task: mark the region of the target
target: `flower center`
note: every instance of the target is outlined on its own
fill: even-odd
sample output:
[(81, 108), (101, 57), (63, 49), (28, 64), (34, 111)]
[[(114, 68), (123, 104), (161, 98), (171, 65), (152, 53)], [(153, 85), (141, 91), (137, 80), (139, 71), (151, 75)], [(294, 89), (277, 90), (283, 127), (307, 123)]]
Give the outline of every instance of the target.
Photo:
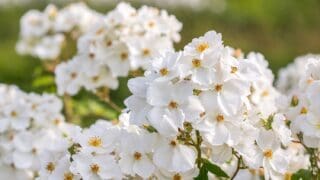
[(106, 46), (109, 47), (112, 45), (112, 41), (111, 40), (107, 40), (109, 41), (106, 41)]
[(173, 109), (176, 109), (178, 107), (178, 103), (174, 101), (171, 101), (168, 106)]
[(76, 72), (72, 72), (70, 75), (71, 79), (75, 79), (77, 77), (77, 73)]
[(148, 22), (148, 26), (151, 28), (154, 27), (155, 23), (153, 21), (149, 21), (151, 22)]
[(232, 73), (236, 73), (238, 70), (238, 68), (234, 66), (232, 66), (231, 69), (230, 73), (231, 72)]
[(302, 107), (300, 111), (300, 114), (307, 114), (308, 113), (308, 109), (306, 107)]
[(134, 155), (134, 159), (136, 160), (140, 160), (142, 156), (142, 154), (138, 152), (135, 152)]
[(46, 170), (50, 173), (51, 173), (55, 170), (55, 166), (53, 162), (49, 162), (46, 166)]
[(99, 76), (93, 76), (92, 79), (93, 82), (97, 82), (99, 80)]
[(224, 120), (224, 116), (220, 114), (219, 113), (216, 117), (216, 120), (219, 122), (223, 122)]
[(173, 176), (173, 180), (182, 180), (182, 178), (180, 174), (176, 174)]
[(169, 72), (167, 68), (161, 68), (163, 69), (159, 69), (161, 70), (159, 71), (161, 75), (162, 76), (166, 76)]
[(10, 112), (11, 117), (17, 117), (18, 115), (19, 114), (15, 111), (11, 111), (11, 114)]
[(197, 59), (193, 59), (192, 62), (193, 67), (197, 68), (201, 67), (201, 60)]
[(263, 152), (265, 153), (263, 153), (266, 158), (272, 158), (273, 154), (272, 150), (270, 149), (267, 150)]
[(171, 146), (175, 147), (177, 144), (175, 140), (172, 140), (170, 143)]
[(97, 147), (101, 147), (102, 143), (102, 139), (100, 137), (94, 136), (95, 137), (91, 137), (88, 141), (88, 143), (90, 146)]
[(223, 85), (221, 84), (216, 84), (218, 85), (214, 85), (216, 86), (214, 87), (216, 92), (220, 92), (222, 89)]
[(200, 53), (204, 52), (205, 50), (209, 48), (209, 44), (205, 42), (201, 43), (196, 47), (196, 50)]
[(93, 59), (95, 56), (95, 54), (93, 53), (89, 53), (89, 58)]
[(128, 59), (128, 53), (126, 52), (122, 52), (120, 55), (121, 60), (123, 61)]
[(70, 172), (68, 172), (64, 174), (64, 180), (73, 180), (74, 175)]
[(144, 48), (142, 51), (143, 56), (149, 56), (150, 54), (150, 50), (148, 48)]
[(91, 164), (90, 167), (91, 171), (96, 174), (99, 172), (100, 168), (98, 164)]
[(264, 97), (268, 96), (269, 94), (270, 93), (266, 90), (262, 92), (261, 96)]

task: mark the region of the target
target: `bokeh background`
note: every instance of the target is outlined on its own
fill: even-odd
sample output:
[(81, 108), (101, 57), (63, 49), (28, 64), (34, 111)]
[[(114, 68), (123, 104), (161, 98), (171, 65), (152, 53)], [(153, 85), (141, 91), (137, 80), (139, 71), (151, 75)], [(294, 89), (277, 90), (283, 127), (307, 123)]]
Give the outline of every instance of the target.
[[(320, 53), (320, 0), (202, 0), (131, 0), (130, 3), (136, 7), (146, 4), (166, 9), (171, 13), (176, 15), (179, 20), (183, 22), (182, 41), (176, 45), (176, 49), (180, 49), (193, 38), (200, 36), (209, 30), (213, 29), (222, 33), (225, 44), (241, 49), (245, 52), (256, 51), (263, 53), (269, 61), (271, 67), (276, 75), (279, 68), (283, 67), (297, 56), (309, 53)], [(41, 64), (37, 59), (25, 56), (19, 56), (15, 51), (15, 44), (17, 40), (19, 31), (19, 20), (22, 15), (30, 9), (37, 9), (42, 10), (50, 3), (57, 4), (60, 8), (64, 5), (76, 1), (58, 0), (53, 1), (39, 0), (0, 0), (0, 82), (12, 84), (16, 84), (25, 90), (32, 90), (31, 84), (37, 67)], [(87, 0), (86, 3), (92, 8), (100, 12), (106, 12), (110, 9), (114, 8), (119, 1), (113, 0)]]

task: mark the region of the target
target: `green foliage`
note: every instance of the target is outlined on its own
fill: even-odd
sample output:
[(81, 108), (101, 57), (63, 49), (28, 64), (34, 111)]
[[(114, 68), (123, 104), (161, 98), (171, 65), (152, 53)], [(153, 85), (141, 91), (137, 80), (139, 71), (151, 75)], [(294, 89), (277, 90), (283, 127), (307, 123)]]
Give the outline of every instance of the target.
[(308, 180), (312, 179), (312, 175), (311, 171), (304, 169), (302, 169), (292, 175), (291, 180)]
[(216, 176), (219, 177), (225, 178), (229, 178), (229, 176), (218, 166), (212, 163), (206, 159), (201, 159), (202, 163), (203, 163), (199, 173), (198, 177), (195, 178), (195, 180), (207, 180), (208, 178), (208, 172), (210, 172)]

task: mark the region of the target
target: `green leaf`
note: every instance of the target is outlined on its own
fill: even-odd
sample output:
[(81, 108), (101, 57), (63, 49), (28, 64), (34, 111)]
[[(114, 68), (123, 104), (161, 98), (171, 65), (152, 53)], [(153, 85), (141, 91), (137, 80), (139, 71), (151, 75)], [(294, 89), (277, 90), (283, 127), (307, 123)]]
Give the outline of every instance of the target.
[(205, 166), (208, 171), (214, 174), (219, 177), (223, 177), (228, 178), (230, 177), (218, 166), (212, 163), (206, 159), (203, 159), (204, 166)]
[(307, 180), (312, 179), (312, 175), (311, 171), (304, 169), (300, 169), (300, 170), (293, 174), (291, 178), (293, 180)]
[(205, 165), (203, 165), (200, 169), (199, 175), (198, 176), (193, 179), (195, 180), (208, 180), (208, 171)]
[(44, 75), (46, 76), (41, 76), (36, 78), (32, 83), (32, 86), (36, 88), (47, 86), (50, 86), (55, 84), (54, 79), (55, 78), (51, 75)]

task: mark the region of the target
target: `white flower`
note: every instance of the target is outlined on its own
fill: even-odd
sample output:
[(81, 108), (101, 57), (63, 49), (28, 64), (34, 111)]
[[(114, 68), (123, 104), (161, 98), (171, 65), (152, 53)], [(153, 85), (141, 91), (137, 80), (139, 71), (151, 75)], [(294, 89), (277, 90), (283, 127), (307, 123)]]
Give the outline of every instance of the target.
[(265, 172), (265, 179), (273, 178), (278, 176), (287, 172), (288, 164), (289, 162), (287, 156), (286, 158), (286, 154), (281, 151), (279, 142), (277, 140), (275, 134), (271, 131), (262, 130), (257, 140), (257, 145), (261, 148), (262, 152), (262, 164), (264, 168)]
[(65, 94), (74, 95), (80, 90), (81, 86), (82, 77), (80, 76), (82, 75), (79, 71), (79, 63), (78, 65), (76, 61), (71, 61), (63, 63), (62, 63), (57, 66), (55, 70), (56, 79), (55, 80), (58, 87), (58, 94), (62, 95)]
[(193, 169), (195, 166), (196, 157), (196, 153), (195, 149), (192, 148), (185, 145), (179, 144), (178, 140), (172, 139), (173, 140), (167, 139), (162, 139), (161, 143), (160, 141), (158, 145), (158, 146), (155, 150), (153, 158), (154, 163), (161, 169), (162, 169), (173, 172), (182, 172), (180, 173), (186, 172)]
[(77, 137), (75, 137), (75, 141), (79, 143), (81, 146), (81, 151), (87, 153), (96, 153), (100, 154), (103, 153), (112, 152), (114, 149), (114, 143), (118, 140), (120, 133), (119, 129), (115, 127), (111, 127), (109, 126), (111, 125), (98, 123), (93, 125), (88, 129), (83, 130), (83, 132)]
[(40, 58), (41, 59), (56, 59), (60, 55), (63, 43), (65, 39), (65, 37), (61, 34), (57, 34), (52, 36), (47, 36), (42, 39), (41, 40), (34, 48), (34, 54)]
[(73, 161), (70, 168), (71, 170), (74, 174), (78, 174), (79, 173), (84, 180), (99, 179), (121, 179), (121, 172), (119, 167), (115, 162), (115, 161), (112, 156), (107, 154), (101, 155), (97, 155), (93, 156), (92, 154), (80, 153), (72, 156), (73, 160)]

